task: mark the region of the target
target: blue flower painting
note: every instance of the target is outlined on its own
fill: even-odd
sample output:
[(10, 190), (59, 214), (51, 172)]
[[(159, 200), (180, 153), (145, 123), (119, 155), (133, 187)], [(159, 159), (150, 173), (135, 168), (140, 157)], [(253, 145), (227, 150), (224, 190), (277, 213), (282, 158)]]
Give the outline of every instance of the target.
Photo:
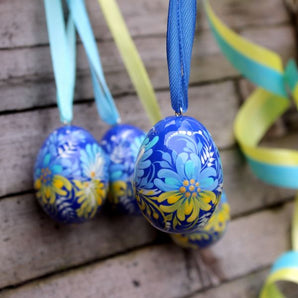
[(86, 221), (88, 219), (93, 218), (102, 205), (106, 197), (108, 182), (108, 170), (109, 162), (106, 155), (91, 134), (81, 128), (73, 126), (65, 126), (56, 130), (48, 137), (40, 150), (35, 164), (34, 175), (35, 186), (37, 199), (47, 214), (57, 221), (67, 223), (74, 223)]
[(110, 164), (109, 173), (110, 187), (108, 197), (109, 202), (114, 208), (122, 213), (134, 215), (142, 214), (139, 207), (138, 207), (132, 185), (133, 174), (138, 152), (145, 137), (145, 134), (139, 129), (133, 126), (126, 124), (120, 124), (111, 128), (104, 136), (101, 142), (102, 147), (109, 156), (110, 158)]
[(223, 182), (222, 167), (218, 151), (209, 133), (203, 125), (193, 118), (184, 116), (173, 116), (165, 119), (156, 124), (148, 133), (139, 151), (134, 176), (134, 185), (138, 203), (145, 217), (156, 227), (162, 231), (176, 233), (190, 232), (204, 226), (213, 213), (222, 193)]

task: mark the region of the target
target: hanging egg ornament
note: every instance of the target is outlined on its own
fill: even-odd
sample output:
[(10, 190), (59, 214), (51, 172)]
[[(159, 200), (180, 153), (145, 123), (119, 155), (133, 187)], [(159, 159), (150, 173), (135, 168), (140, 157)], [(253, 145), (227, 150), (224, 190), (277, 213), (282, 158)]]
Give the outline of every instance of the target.
[(109, 184), (108, 201), (118, 211), (125, 214), (137, 215), (141, 213), (135, 197), (132, 185), (132, 181), (135, 164), (140, 147), (145, 137), (145, 133), (141, 130), (131, 125), (125, 124), (119, 124), (114, 126), (109, 130), (106, 133), (103, 137), (100, 143), (103, 149), (110, 157), (109, 178)]
[(66, 223), (78, 223), (83, 222), (94, 217), (103, 204), (106, 198), (108, 182), (108, 171), (109, 161), (107, 156), (92, 135), (84, 129), (74, 126), (64, 126), (51, 133), (45, 141), (38, 154), (34, 170), (34, 182), (37, 198), (40, 204), (46, 213), (56, 221)]
[(230, 209), (225, 193), (223, 192), (220, 203), (218, 205), (214, 213), (208, 223), (205, 227), (199, 230), (189, 234), (172, 234), (171, 236), (174, 242), (178, 245), (185, 248), (195, 248), (193, 249), (201, 248), (205, 248), (215, 243), (222, 237), (226, 230), (230, 217)]
[(139, 151), (134, 174), (134, 185), (138, 204), (143, 214), (150, 223), (159, 230), (170, 233), (189, 233), (205, 226), (212, 215), (220, 199), (223, 186), (222, 166), (218, 150), (206, 128), (194, 118), (180, 115), (167, 117), (156, 124), (148, 133)]

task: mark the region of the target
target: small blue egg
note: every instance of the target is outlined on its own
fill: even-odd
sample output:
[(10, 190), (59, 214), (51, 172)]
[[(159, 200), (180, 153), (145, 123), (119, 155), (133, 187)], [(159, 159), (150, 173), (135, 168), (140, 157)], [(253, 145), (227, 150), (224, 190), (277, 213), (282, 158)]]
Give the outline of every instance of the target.
[(78, 223), (83, 222), (94, 217), (97, 212), (103, 204), (106, 198), (108, 183), (108, 171), (109, 161), (107, 156), (92, 135), (84, 129), (74, 126), (66, 126), (57, 129), (48, 136), (41, 148), (38, 154), (34, 170), (34, 184), (38, 201), (46, 213), (56, 221), (66, 223)]
[(145, 133), (136, 127), (126, 124), (119, 124), (109, 129), (103, 137), (100, 143), (103, 149), (108, 155), (110, 157), (109, 180), (110, 185), (109, 186), (108, 201), (113, 207), (122, 213), (127, 214), (136, 215), (141, 214), (141, 212), (136, 201), (132, 185), (132, 178), (137, 157), (138, 152), (145, 137)]
[(159, 122), (149, 131), (139, 151), (134, 174), (134, 184), (137, 201), (143, 214), (152, 225), (162, 231), (172, 233), (189, 233), (203, 227), (212, 215), (219, 200), (222, 192), (223, 182), (222, 166), (218, 150), (206, 128), (194, 118), (186, 116), (170, 116)]
[(214, 213), (208, 223), (205, 227), (199, 230), (189, 234), (172, 234), (171, 236), (174, 242), (178, 245), (187, 248), (195, 248), (193, 249), (201, 248), (205, 248), (210, 246), (218, 241), (222, 237), (226, 230), (230, 217), (230, 208), (225, 194), (223, 191), (220, 202), (216, 208)]

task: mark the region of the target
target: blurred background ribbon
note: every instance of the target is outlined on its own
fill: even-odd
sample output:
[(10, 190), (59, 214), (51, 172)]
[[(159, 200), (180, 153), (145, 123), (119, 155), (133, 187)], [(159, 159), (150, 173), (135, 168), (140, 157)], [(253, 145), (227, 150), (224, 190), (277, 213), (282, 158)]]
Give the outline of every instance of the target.
[[(234, 123), (234, 132), (237, 141), (255, 175), (262, 180), (270, 184), (282, 187), (298, 189), (298, 150), (260, 147), (259, 143), (272, 124), (290, 107), (292, 98), (298, 105), (298, 72), (294, 60), (290, 60), (284, 70), (281, 58), (276, 53), (254, 44), (241, 37), (231, 30), (216, 16), (207, 0), (205, 0), (204, 5), (211, 30), (223, 54), (242, 75), (258, 86), (241, 107)], [(292, 251), (285, 253), (275, 262), (260, 294), (260, 298), (280, 298), (284, 296), (276, 286), (275, 282), (283, 280), (298, 283), (298, 194), (295, 201), (295, 209), (292, 226)]]

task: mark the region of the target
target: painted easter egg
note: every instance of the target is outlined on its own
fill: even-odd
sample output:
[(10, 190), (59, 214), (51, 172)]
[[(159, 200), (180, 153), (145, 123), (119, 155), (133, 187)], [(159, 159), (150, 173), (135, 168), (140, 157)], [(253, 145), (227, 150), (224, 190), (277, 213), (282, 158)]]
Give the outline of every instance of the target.
[(108, 154), (110, 159), (109, 176), (109, 184), (108, 201), (112, 206), (122, 213), (136, 215), (141, 213), (135, 197), (132, 185), (132, 181), (135, 164), (140, 147), (145, 137), (145, 133), (136, 127), (126, 124), (114, 125), (110, 130), (109, 129), (103, 137), (100, 143), (104, 151)]
[(228, 222), (230, 218), (230, 210), (229, 205), (227, 201), (225, 193), (223, 191), (220, 202), (216, 208), (214, 213), (208, 223), (205, 227), (199, 230), (189, 234), (172, 234), (171, 236), (174, 242), (180, 246), (187, 248), (205, 248), (215, 243), (222, 237), (226, 230)]
[(108, 171), (109, 161), (107, 156), (92, 135), (82, 128), (73, 126), (66, 126), (58, 129), (51, 133), (45, 141), (38, 154), (34, 170), (34, 184), (38, 201), (46, 213), (56, 221), (66, 223), (78, 223), (93, 218), (104, 202), (106, 197), (108, 182)]
[(172, 233), (188, 233), (203, 227), (208, 221), (213, 213), (222, 193), (223, 183), (222, 167), (218, 150), (206, 128), (194, 118), (186, 116), (170, 116), (159, 122), (149, 131), (139, 151), (134, 174), (134, 185), (138, 204), (144, 215), (151, 224), (162, 231)]

